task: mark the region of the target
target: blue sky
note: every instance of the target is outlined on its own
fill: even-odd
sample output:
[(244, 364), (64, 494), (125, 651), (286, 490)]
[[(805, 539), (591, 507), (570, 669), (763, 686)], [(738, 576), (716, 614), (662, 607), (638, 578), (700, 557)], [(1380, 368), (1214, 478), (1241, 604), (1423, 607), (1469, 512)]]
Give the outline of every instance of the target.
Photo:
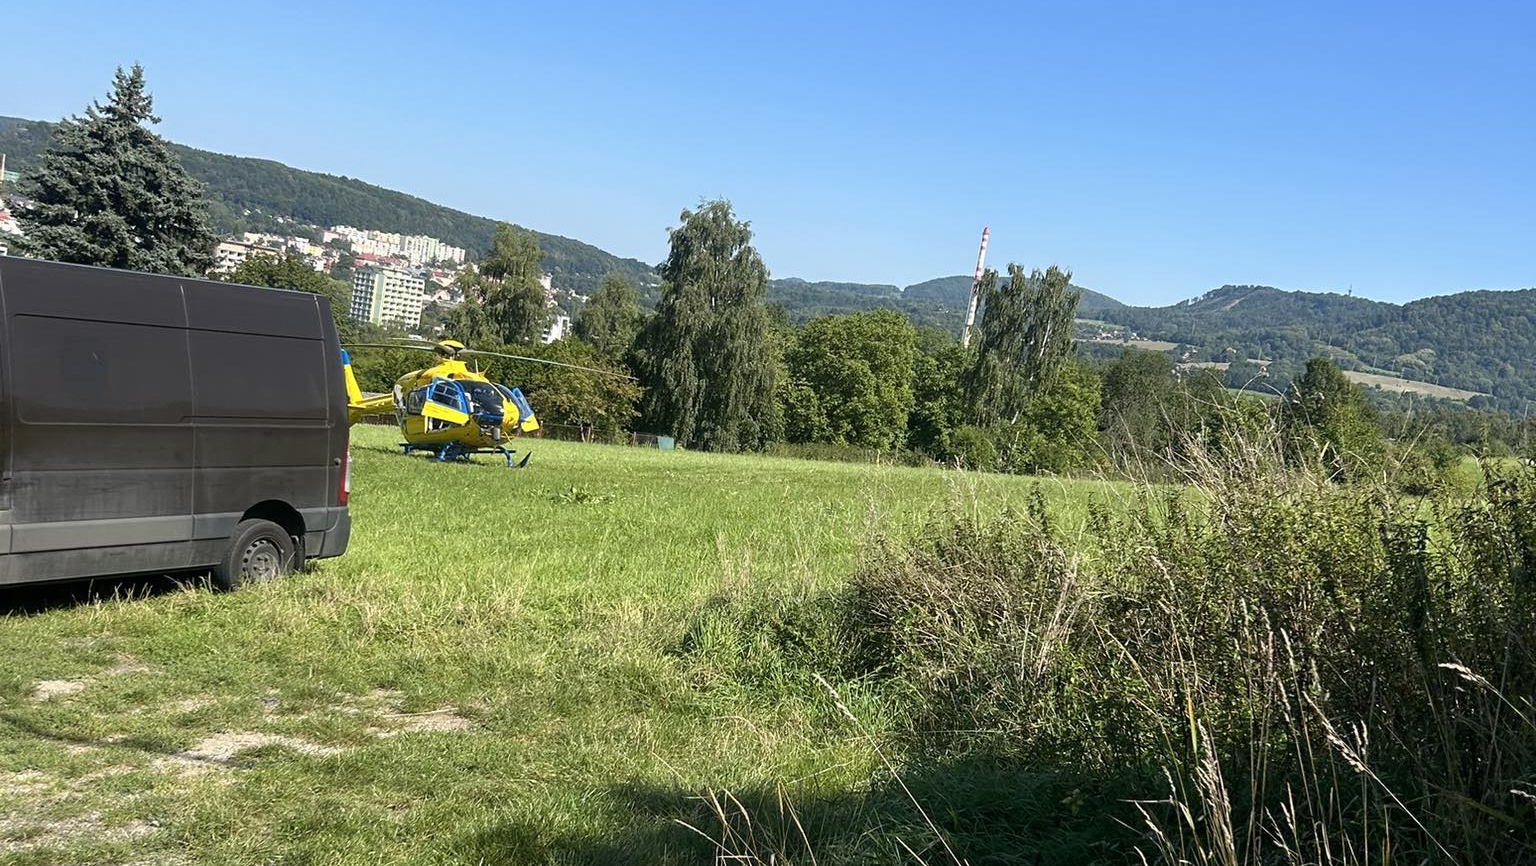
[(729, 197), (775, 276), (904, 284), (971, 270), (982, 226), (992, 227), (988, 265), (1069, 266), (1079, 283), (1134, 303), (1169, 303), (1229, 282), (1341, 291), (1392, 301), (1469, 289), (1536, 287), (1536, 4), (1522, 3), (846, 3), (654, 3), (345, 3), (182, 4), (61, 2), (12, 4), (0, 17), (0, 114), (55, 120), (104, 95), (115, 65), (143, 62), (167, 138), (216, 151), (273, 158), (298, 167), (360, 178), (458, 208), (589, 241), (617, 254), (658, 262), (680, 210), (706, 197)]

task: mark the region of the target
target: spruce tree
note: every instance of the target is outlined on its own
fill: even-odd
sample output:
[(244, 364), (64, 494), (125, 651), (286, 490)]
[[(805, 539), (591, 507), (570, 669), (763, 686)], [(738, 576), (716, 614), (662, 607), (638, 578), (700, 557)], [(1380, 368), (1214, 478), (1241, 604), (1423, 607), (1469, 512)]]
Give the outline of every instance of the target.
[(640, 370), (647, 393), (643, 410), (645, 422), (654, 429), (668, 431), (687, 447), (725, 451), (757, 448), (779, 437), (782, 425), (775, 393), (779, 371), (766, 307), (767, 269), (751, 243), (749, 224), (736, 220), (727, 201), (704, 202), (697, 211), (682, 210), (682, 225), (670, 231), (670, 256), (658, 269), (664, 281), (663, 297), (640, 339)]
[(53, 143), (42, 156), (39, 167), (22, 188), (34, 206), (25, 214), (26, 254), (45, 259), (139, 271), (198, 276), (211, 266), (217, 238), (210, 223), (202, 186), (183, 170), (164, 140), (144, 126), (157, 122), (139, 64), (126, 73), (118, 67), (110, 100), (105, 106), (92, 102), (83, 118), (73, 117), (59, 123)]

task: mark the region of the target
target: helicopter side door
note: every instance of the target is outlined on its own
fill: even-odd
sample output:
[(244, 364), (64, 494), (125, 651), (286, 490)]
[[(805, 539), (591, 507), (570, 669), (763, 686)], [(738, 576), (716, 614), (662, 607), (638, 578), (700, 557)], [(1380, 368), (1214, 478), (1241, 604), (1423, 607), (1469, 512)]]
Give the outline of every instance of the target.
[(422, 413), (430, 386), (412, 389), (403, 393), (398, 403), (399, 422), (402, 430), (408, 440), (412, 437), (421, 435), (426, 432), (426, 419)]
[(429, 388), (426, 401), (423, 407), (422, 414), (428, 418), (443, 422), (443, 426), (461, 426), (469, 421), (468, 402), (462, 388), (458, 383), (448, 379), (436, 379)]
[(507, 401), (512, 403), (518, 413), (516, 423), (521, 432), (528, 433), (539, 429), (539, 423), (532, 409), (520, 388), (514, 387), (509, 388), (505, 385), (497, 384), (496, 388), (502, 393)]
[(465, 397), (459, 385), (451, 380), (438, 378), (425, 386), (411, 390), (404, 395), (402, 408), (405, 418), (405, 431), (407, 435), (424, 434), (465, 424), (469, 419)]

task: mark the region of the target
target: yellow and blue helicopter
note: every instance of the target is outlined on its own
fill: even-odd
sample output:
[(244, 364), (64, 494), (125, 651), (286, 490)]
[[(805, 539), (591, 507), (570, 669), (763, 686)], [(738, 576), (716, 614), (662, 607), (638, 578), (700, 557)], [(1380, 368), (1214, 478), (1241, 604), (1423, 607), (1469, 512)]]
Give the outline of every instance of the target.
[[(438, 462), (469, 459), (470, 454), (500, 453), (510, 467), (515, 452), (505, 444), (513, 438), (541, 430), (539, 422), (521, 389), (494, 382), (464, 361), (462, 356), (491, 356), (576, 369), (598, 374), (630, 377), (609, 371), (543, 359), (468, 348), (454, 340), (351, 344), (343, 349), (343, 368), (348, 399), (349, 423), (354, 425), (371, 416), (394, 415), (405, 441), (401, 443), (406, 456), (415, 451), (430, 452)], [(435, 352), (440, 358), (430, 366), (405, 373), (396, 380), (392, 393), (369, 396), (362, 392), (355, 378), (347, 348), (410, 349)], [(527, 465), (531, 452), (515, 465), (520, 468)]]

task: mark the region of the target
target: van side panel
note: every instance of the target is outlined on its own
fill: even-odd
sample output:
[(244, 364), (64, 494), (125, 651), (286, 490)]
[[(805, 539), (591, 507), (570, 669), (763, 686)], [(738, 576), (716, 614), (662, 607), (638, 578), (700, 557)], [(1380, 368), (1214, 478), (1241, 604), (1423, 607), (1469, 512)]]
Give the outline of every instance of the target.
[(9, 314), (23, 313), (64, 318), (88, 318), (96, 321), (181, 327), (185, 325), (185, 311), (178, 280), (163, 276), (100, 268), (60, 266), (56, 263), (10, 257), (4, 257), (4, 275)]
[(327, 381), (326, 343), (317, 296), (295, 293), (259, 292), (245, 287), (202, 281), (186, 282), (196, 435), (196, 478), (193, 495), (194, 539), (225, 539), (247, 509), (262, 502), (283, 502), (297, 511), (304, 524), (303, 534), (328, 529), (334, 521), (328, 507), (334, 505), (329, 483), (333, 451), (330, 440), (333, 409)]
[[(196, 481), (192, 507), (201, 524), (215, 514), (226, 525), (199, 526), (199, 538), (210, 532), (226, 536), (245, 509), (267, 500), (283, 501), (298, 509), (325, 505), (330, 454), (324, 373), (324, 353), (321, 341), (195, 332), (189, 334), (197, 392), (196, 413)], [(235, 405), (240, 394), (247, 398), (244, 406)]]
[(7, 258), (3, 272), (12, 429), (11, 507), (2, 517), (11, 527), (11, 554), (0, 561), (0, 583), (133, 571), (172, 570), (190, 565), (193, 438), (191, 387), (181, 290), (177, 281), (160, 277)]
[(208, 280), (182, 280), (186, 289), (187, 326), (196, 329), (216, 332), (287, 337), (314, 340), (324, 340), (324, 328), (315, 313), (318, 296), (300, 292), (263, 290), (252, 291), (251, 287)]

